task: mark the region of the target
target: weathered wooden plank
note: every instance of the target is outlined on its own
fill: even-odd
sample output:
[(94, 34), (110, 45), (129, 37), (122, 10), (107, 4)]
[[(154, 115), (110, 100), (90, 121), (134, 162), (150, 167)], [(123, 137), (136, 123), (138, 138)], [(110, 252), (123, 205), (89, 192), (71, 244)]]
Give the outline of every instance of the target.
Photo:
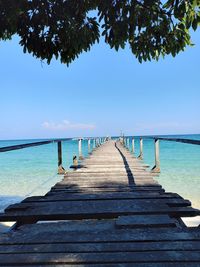
[(143, 166), (134, 166), (136, 165), (132, 163), (130, 164), (125, 164), (121, 163), (115, 164), (112, 163), (106, 164), (96, 162), (98, 163), (87, 163), (87, 165), (84, 162), (81, 164), (85, 164), (84, 166), (86, 166), (87, 170), (100, 169), (98, 170), (112, 168), (115, 172), (117, 168), (118, 169), (125, 169), (130, 168), (132, 172), (137, 171), (143, 171), (143, 172), (147, 171), (147, 168)]
[(57, 193), (50, 192), (45, 196), (37, 196), (29, 197), (23, 200), (22, 202), (37, 202), (60, 201), (67, 200), (71, 201), (76, 200), (92, 200), (97, 199), (101, 200), (108, 199), (117, 199), (115, 200), (124, 199), (156, 199), (161, 200), (159, 199), (174, 198), (178, 198), (182, 199), (179, 195), (171, 193), (160, 194), (157, 192), (144, 192), (146, 193), (134, 191), (136, 192), (118, 192), (110, 193), (90, 194), (84, 193), (80, 194), (72, 193), (65, 193), (61, 192)]
[[(90, 168), (107, 168), (111, 167), (113, 168), (126, 167), (124, 168), (128, 167), (132, 167), (134, 169), (141, 169), (146, 170), (146, 166), (142, 165), (137, 165), (135, 164), (136, 162), (127, 161), (126, 163), (122, 161), (118, 161), (118, 163), (117, 163), (114, 161), (110, 161), (108, 160), (103, 162), (97, 161), (95, 161), (91, 159), (87, 162), (86, 163), (87, 169)], [(85, 163), (85, 161), (82, 161), (82, 163)]]
[(83, 188), (81, 189), (88, 188), (119, 188), (119, 189), (123, 187), (124, 188), (131, 188), (129, 189), (136, 187), (155, 187), (159, 189), (163, 189), (162, 188), (158, 183), (156, 183), (149, 181), (141, 181), (135, 180), (137, 181), (130, 181), (132, 180), (124, 182), (122, 181), (115, 182), (109, 181), (111, 182), (100, 181), (96, 181), (96, 183), (84, 182), (83, 180), (81, 183), (75, 182), (73, 184), (73, 181), (69, 183), (66, 182), (62, 183), (58, 183), (53, 187), (54, 189), (59, 188), (57, 189), (64, 188)]
[(30, 264), (30, 262), (34, 262), (34, 264), (38, 263), (39, 264), (52, 263), (56, 264), (61, 263), (61, 264), (66, 263), (82, 263), (82, 264), (86, 263), (90, 264), (101, 263), (136, 263), (140, 262), (153, 263), (158, 261), (162, 261), (163, 263), (168, 262), (196, 262), (200, 263), (200, 255), (199, 251), (190, 251), (188, 254), (188, 251), (175, 251), (162, 251), (140, 252), (122, 252), (124, 253), (118, 252), (113, 253), (108, 252), (88, 253), (40, 253), (34, 254), (36, 253), (18, 254), (12, 254), (12, 256), (5, 254), (0, 254), (0, 259), (1, 265), (6, 264)]
[(84, 188), (84, 190), (80, 188), (74, 189), (76, 188), (68, 189), (56, 189), (52, 188), (50, 192), (51, 193), (62, 193), (60, 192), (69, 193), (78, 193), (78, 194), (82, 193), (86, 193), (90, 194), (97, 193), (99, 194), (104, 193), (110, 193), (134, 192), (153, 192), (164, 193), (164, 189), (161, 189), (149, 187), (138, 187), (140, 186), (133, 188), (122, 187), (120, 188)]
[[(129, 200), (132, 198), (120, 198), (114, 197), (112, 194), (112, 198), (106, 198), (106, 194), (104, 198), (100, 199), (92, 198), (92, 195), (90, 195), (89, 194), (90, 198), (89, 200), (84, 199), (84, 204), (86, 200), (87, 201), (91, 201), (92, 205), (99, 204), (99, 203), (103, 205), (103, 203), (107, 204), (110, 203), (108, 204), (112, 203), (108, 200), (110, 200), (117, 205), (119, 205), (119, 200), (122, 205), (126, 205), (128, 200), (132, 201), (135, 205), (144, 205), (155, 204), (155, 206), (158, 202), (157, 198), (150, 198), (152, 199), (146, 198), (141, 199), (135, 198), (133, 199), (135, 200)], [(45, 205), (39, 202), (48, 202), (44, 200), (47, 199), (49, 203), (45, 204), (48, 205), (52, 205), (56, 203), (55, 198), (53, 198), (43, 197), (43, 201), (32, 201), (34, 202), (24, 200), (23, 202), (15, 204), (9, 206), (4, 210), (7, 211), (12, 210), (16, 208), (31, 207), (38, 207), (43, 206)], [(158, 203), (163, 203), (172, 206), (184, 207), (189, 206), (191, 205), (191, 201), (180, 198), (160, 198)], [(59, 205), (63, 205), (67, 204), (64, 202), (69, 202), (69, 200), (58, 199), (60, 200), (60, 201)], [(82, 199), (81, 198), (79, 202), (76, 198), (74, 201), (78, 201), (79, 204), (83, 199)], [(73, 206), (74, 205), (78, 204), (74, 202)], [(123, 201), (125, 200), (126, 202)], [(102, 201), (100, 202), (97, 201)], [(108, 201), (106, 202), (103, 201)]]
[(67, 201), (53, 202), (44, 203), (40, 202), (36, 203), (22, 203), (9, 206), (4, 214), (0, 214), (0, 221), (15, 221), (19, 220), (21, 221), (25, 220), (29, 218), (37, 220), (57, 220), (97, 218), (114, 218), (123, 215), (164, 214), (168, 214), (172, 216), (178, 217), (182, 217), (193, 216), (199, 215), (199, 211), (190, 207), (178, 207), (175, 203), (175, 208), (172, 204), (170, 207), (166, 204), (153, 200), (137, 200), (133, 201), (129, 200), (122, 200), (118, 201), (114, 200), (96, 200), (94, 201), (75, 201), (71, 202)]
[(155, 183), (147, 182), (138, 182), (130, 181), (130, 183), (129, 185), (127, 181), (126, 183), (120, 182), (116, 183), (108, 182), (103, 183), (105, 182), (88, 183), (84, 184), (83, 182), (82, 184), (70, 183), (69, 184), (64, 182), (65, 183), (58, 183), (53, 187), (54, 189), (59, 188), (57, 189), (64, 188), (101, 188), (118, 188), (123, 186), (125, 187), (129, 187), (142, 186), (151, 187), (162, 188), (159, 184)]
[(103, 178), (99, 177), (95, 178), (96, 177), (87, 178), (89, 177), (86, 177), (82, 178), (78, 178), (72, 179), (74, 178), (68, 179), (64, 179), (56, 184), (66, 184), (68, 185), (77, 183), (78, 184), (83, 184), (85, 183), (92, 184), (92, 185), (96, 183), (96, 184), (101, 183), (113, 184), (117, 183), (126, 184), (132, 182), (134, 183), (139, 182), (158, 184), (158, 182), (152, 178), (141, 178), (135, 177), (128, 179), (128, 177), (124, 178), (116, 179), (116, 177)]
[[(70, 184), (74, 182), (74, 184), (84, 183), (88, 183), (86, 182), (93, 184), (96, 182), (97, 184), (100, 183), (110, 183), (121, 184), (133, 182), (152, 182), (156, 183), (160, 186), (158, 182), (152, 177), (141, 177), (135, 176), (133, 177), (77, 177), (73, 178), (73, 177), (68, 178), (64, 178), (61, 182), (61, 183)], [(60, 182), (56, 183), (59, 184)]]
[(200, 251), (200, 241), (188, 241), (182, 240), (184, 241), (164, 241), (150, 242), (152, 241), (146, 242), (114, 242), (116, 243), (109, 242), (105, 243), (101, 242), (81, 243), (63, 243), (41, 244), (36, 244), (6, 245), (0, 246), (0, 254), (11, 253), (9, 254), (34, 253), (71, 253), (94, 252), (120, 252), (149, 251), (171, 251), (169, 250), (178, 251)]
[(118, 192), (123, 191), (127, 192), (142, 191), (152, 191), (163, 192), (165, 191), (161, 188), (157, 186), (150, 186), (139, 185), (135, 186), (92, 186), (88, 186), (83, 187), (79, 186), (60, 186), (52, 187), (52, 189), (50, 190), (57, 191), (78, 191), (82, 192), (93, 191), (103, 191), (101, 192), (113, 191)]
[[(100, 263), (95, 263), (95, 265), (87, 264), (84, 263), (84, 265), (82, 264), (74, 263), (73, 266), (80, 267), (89, 267), (93, 266), (98, 267), (132, 267), (133, 265), (133, 263), (113, 263), (115, 264), (110, 263), (98, 264)], [(188, 263), (180, 262), (178, 263), (166, 262), (165, 266), (168, 267), (172, 267), (170, 266), (176, 267), (180, 267), (180, 263), (181, 263), (181, 267), (197, 267), (197, 263), (192, 263), (186, 262)], [(137, 263), (137, 267), (164, 267), (162, 260), (161, 262), (145, 263)], [(60, 267), (64, 267), (68, 266), (72, 267), (71, 262), (70, 264), (64, 263), (65, 264), (61, 264), (47, 263), (49, 264), (37, 265), (31, 264), (31, 266), (32, 267), (40, 267), (38, 266), (46, 267), (53, 266)], [(16, 267), (23, 267), (20, 265), (13, 265)], [(30, 266), (30, 265), (22, 265), (25, 266)]]
[(146, 173), (142, 171), (138, 171), (132, 172), (134, 171), (121, 170), (115, 171), (111, 171), (111, 168), (110, 170), (101, 171), (96, 170), (89, 172), (90, 171), (85, 171), (77, 172), (73, 174), (70, 174), (71, 177), (75, 176), (76, 177), (87, 176), (94, 177), (98, 177), (100, 176), (105, 177), (103, 176), (111, 177), (109, 176), (116, 177), (114, 176), (119, 177), (136, 176), (140, 176), (153, 177), (158, 176), (154, 173), (152, 173), (146, 172)]
[(107, 192), (129, 192), (142, 191), (146, 191), (150, 192), (153, 191), (160, 192), (160, 193), (164, 192), (164, 189), (158, 186), (141, 186), (137, 185), (139, 186), (126, 186), (104, 187), (86, 187), (82, 188), (77, 186), (78, 187), (71, 187), (71, 188), (66, 186), (60, 187), (53, 187), (52, 186), (51, 191), (57, 191), (76, 192), (80, 192), (80, 193), (84, 192), (88, 192), (88, 191), (92, 193), (93, 191)]
[(119, 228), (125, 228), (152, 227), (176, 227), (178, 223), (175, 219), (171, 218), (167, 215), (138, 215), (136, 216), (121, 216), (117, 219), (116, 220), (116, 226)]
[(76, 242), (74, 243), (91, 242), (139, 242), (146, 241), (144, 242), (171, 241), (190, 241), (200, 241), (200, 230), (196, 229), (192, 229), (164, 228), (159, 228), (159, 232), (156, 228), (134, 229), (114, 229), (115, 222), (113, 220), (104, 222), (104, 221), (95, 221), (91, 222), (84, 221), (74, 222), (64, 222), (50, 223), (38, 224), (26, 225), (22, 226), (16, 231), (9, 232), (8, 234), (0, 236), (0, 245), (11, 244), (36, 244), (63, 243)]
[(155, 176), (155, 174), (153, 173), (142, 174), (138, 173), (131, 173), (127, 174), (126, 172), (122, 173), (118, 172), (114, 173), (114, 172), (107, 173), (103, 172), (98, 172), (88, 173), (84, 172), (82, 173), (76, 172), (75, 174), (71, 174), (67, 176), (64, 177), (68, 178), (72, 178), (75, 177), (79, 178), (83, 177), (100, 178), (108, 178), (112, 177), (114, 178), (116, 177), (117, 179), (131, 177), (133, 177), (152, 178), (150, 177), (154, 178)]

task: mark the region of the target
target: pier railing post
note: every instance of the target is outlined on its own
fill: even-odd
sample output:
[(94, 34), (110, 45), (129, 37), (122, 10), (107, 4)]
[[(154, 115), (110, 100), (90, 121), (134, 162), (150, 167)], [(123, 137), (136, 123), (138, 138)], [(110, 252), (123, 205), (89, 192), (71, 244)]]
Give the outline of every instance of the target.
[(90, 148), (91, 144), (91, 141), (92, 140), (88, 139), (88, 153), (92, 152), (91, 151), (91, 146)]
[(140, 153), (138, 157), (138, 158), (142, 160), (143, 158), (143, 140), (144, 139), (140, 138)]
[(96, 146), (96, 142), (94, 137), (93, 142), (93, 148), (94, 150)]
[(160, 163), (159, 148), (159, 139), (155, 139), (155, 165), (152, 169), (152, 172), (160, 173)]
[(82, 160), (83, 159), (82, 152), (82, 139), (79, 139), (78, 142), (79, 158), (79, 160)]
[(125, 146), (125, 138), (123, 134), (122, 140), (122, 144)]
[(58, 143), (58, 174), (64, 174), (65, 172), (65, 170), (62, 165), (62, 142), (60, 141), (58, 141), (57, 145)]
[(130, 141), (129, 143), (129, 138), (127, 138), (127, 148), (129, 151), (129, 147)]
[(126, 138), (124, 136), (124, 147), (126, 147)]
[(132, 138), (132, 152), (134, 155), (135, 149), (134, 138)]
[(78, 160), (76, 155), (74, 156), (73, 157), (73, 168), (76, 168), (74, 169), (78, 168)]

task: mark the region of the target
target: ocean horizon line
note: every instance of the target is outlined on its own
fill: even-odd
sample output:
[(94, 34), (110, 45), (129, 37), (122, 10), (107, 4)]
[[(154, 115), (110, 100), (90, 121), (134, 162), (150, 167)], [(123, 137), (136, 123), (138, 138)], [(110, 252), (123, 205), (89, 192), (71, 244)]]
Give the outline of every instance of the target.
[[(26, 138), (4, 139), (0, 139), (0, 142), (5, 141), (12, 141), (10, 142), (17, 141), (21, 141), (38, 140), (44, 140), (67, 139), (77, 139), (81, 137), (86, 138), (95, 138), (107, 136), (108, 135), (99, 135), (97, 136), (80, 136), (74, 137), (76, 136), (70, 137), (53, 137), (47, 138), (43, 137), (39, 138)], [(141, 135), (123, 135), (126, 137), (133, 137), (137, 138), (142, 137), (156, 137), (161, 136), (159, 137), (174, 136), (189, 136), (200, 135), (200, 133), (183, 133), (179, 134), (177, 133), (175, 134), (149, 134)], [(109, 135), (113, 138), (117, 138), (121, 136), (120, 135)]]

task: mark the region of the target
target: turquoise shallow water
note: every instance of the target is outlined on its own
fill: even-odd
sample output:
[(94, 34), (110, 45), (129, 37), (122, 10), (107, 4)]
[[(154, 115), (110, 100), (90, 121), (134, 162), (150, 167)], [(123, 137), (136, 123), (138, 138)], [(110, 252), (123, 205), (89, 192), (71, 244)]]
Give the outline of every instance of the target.
[[(160, 141), (160, 155), (161, 171), (160, 175), (156, 178), (160, 184), (164, 187), (166, 191), (176, 192), (185, 198), (189, 199), (194, 207), (200, 208), (200, 145), (194, 145), (174, 142), (164, 141)], [(154, 166), (154, 141), (149, 139), (144, 139), (143, 141), (144, 159), (145, 163), (149, 164), (151, 168)], [(200, 140), (200, 135), (186, 135), (184, 136), (165, 136), (172, 138), (180, 138), (193, 139)], [(139, 155), (139, 139), (136, 139), (135, 144), (136, 155)], [(131, 143), (130, 148), (131, 150)]]
[[(57, 175), (57, 144), (53, 143), (47, 145), (8, 152), (0, 153), (0, 211), (10, 204), (21, 200), (27, 196), (44, 194), (62, 177)], [(191, 200), (194, 207), (200, 208), (200, 146), (166, 141), (160, 141), (161, 175), (156, 178), (163, 187), (168, 191), (176, 192)], [(72, 164), (72, 159), (73, 155), (78, 155), (78, 144), (76, 140), (63, 142), (63, 164), (66, 169)], [(154, 164), (154, 141), (149, 139), (144, 139), (144, 161), (152, 167)], [(34, 140), (22, 140), (18, 141), (0, 141), (0, 147), (36, 141)], [(187, 135), (185, 136), (175, 136), (177, 137), (200, 140), (200, 135)], [(83, 156), (87, 156), (87, 141), (84, 139), (82, 148)], [(135, 155), (139, 155), (139, 139), (135, 138)]]
[[(0, 153), (0, 211), (2, 211), (7, 205), (23, 199), (24, 197), (34, 195), (44, 195), (56, 182), (61, 180), (61, 176), (57, 175), (57, 145), (55, 142), (50, 144), (41, 146), (26, 148), (25, 149)], [(78, 144), (77, 140), (65, 141), (62, 146), (63, 152), (63, 165), (67, 170), (72, 163), (73, 155), (78, 155)], [(0, 141), (0, 147), (26, 143), (30, 142), (41, 141), (39, 140), (21, 140), (19, 141)], [(82, 140), (82, 151), (84, 156), (88, 156), (88, 149), (87, 140)], [(91, 143), (92, 148), (93, 143)]]

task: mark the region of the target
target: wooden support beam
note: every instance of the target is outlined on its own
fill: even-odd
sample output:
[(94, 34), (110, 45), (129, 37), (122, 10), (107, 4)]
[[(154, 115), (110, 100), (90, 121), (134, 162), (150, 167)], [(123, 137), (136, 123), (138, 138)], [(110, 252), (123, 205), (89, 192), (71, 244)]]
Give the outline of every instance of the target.
[(65, 170), (62, 165), (62, 142), (60, 141), (58, 141), (58, 174), (64, 174), (65, 172)]
[(155, 139), (155, 165), (152, 169), (152, 172), (160, 173), (160, 163), (159, 148), (159, 139)]
[(142, 161), (143, 157), (143, 140), (144, 139), (140, 138), (140, 153), (138, 157), (138, 159), (141, 159)]

